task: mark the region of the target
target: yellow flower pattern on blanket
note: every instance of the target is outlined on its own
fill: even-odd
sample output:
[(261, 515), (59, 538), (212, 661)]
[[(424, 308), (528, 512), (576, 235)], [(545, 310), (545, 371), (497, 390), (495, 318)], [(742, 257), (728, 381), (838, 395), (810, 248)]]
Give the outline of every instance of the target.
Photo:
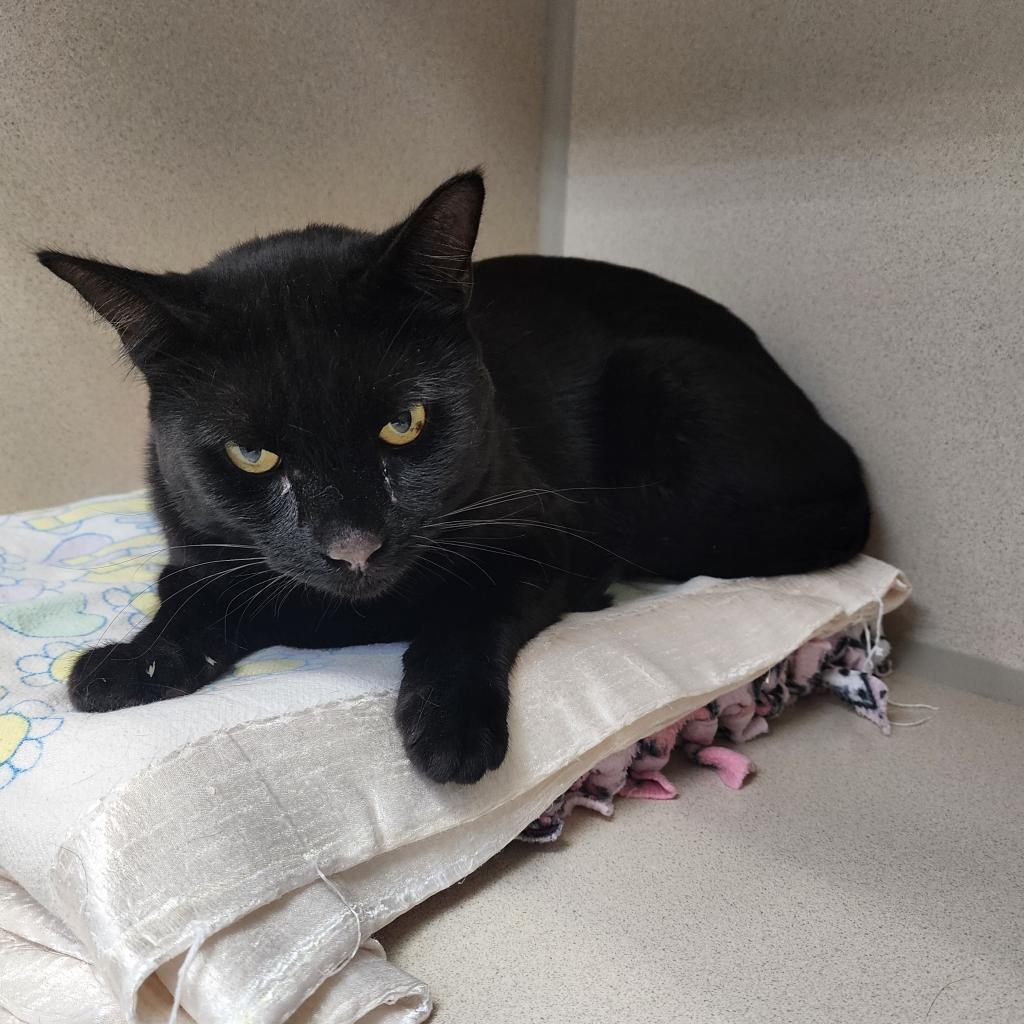
[(89, 500), (75, 503), (62, 509), (49, 510), (26, 519), (26, 523), (34, 529), (48, 531), (73, 527), (95, 516), (126, 514), (149, 514), (151, 504), (143, 491), (131, 494), (114, 496)]
[(63, 718), (55, 714), (52, 706), (40, 701), (28, 700), (17, 703), (0, 714), (0, 790), (6, 788), (20, 774), (34, 767), (42, 755), (44, 739), (56, 731), (63, 723)]
[(264, 658), (248, 660), (237, 665), (232, 674), (236, 677), (251, 677), (269, 675), (287, 672), (302, 668), (306, 663), (304, 658)]

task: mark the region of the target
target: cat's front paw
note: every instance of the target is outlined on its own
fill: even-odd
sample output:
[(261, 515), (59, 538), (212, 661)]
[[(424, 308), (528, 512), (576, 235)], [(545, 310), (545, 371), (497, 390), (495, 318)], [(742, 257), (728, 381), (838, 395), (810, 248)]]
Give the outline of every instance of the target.
[(414, 765), (429, 778), (438, 783), (454, 782), (468, 784), (476, 782), (489, 770), (497, 769), (503, 761), (508, 748), (507, 700), (499, 693), (483, 685), (478, 688), (453, 688), (410, 679), (407, 675), (401, 688), (396, 709), (396, 717), (406, 751)]
[(155, 642), (129, 642), (107, 645), (86, 651), (74, 663), (68, 682), (72, 704), (77, 710), (87, 712), (105, 712), (180, 696), (194, 691), (200, 683), (194, 677), (196, 668), (183, 649), (173, 641), (159, 640)]

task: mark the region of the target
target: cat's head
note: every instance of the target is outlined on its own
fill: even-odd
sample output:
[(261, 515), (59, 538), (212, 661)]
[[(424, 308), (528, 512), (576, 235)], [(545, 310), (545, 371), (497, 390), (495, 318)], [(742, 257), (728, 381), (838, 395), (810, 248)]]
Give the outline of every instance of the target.
[(321, 225), (246, 242), (191, 273), (150, 274), (49, 251), (38, 254), (42, 264), (74, 287), (119, 332), (127, 355), (147, 380), (156, 470), (180, 519), (209, 538), (254, 545), (272, 568), (325, 591), (352, 598), (369, 598), (388, 590), (418, 558), (423, 530), (470, 494), (488, 468), (493, 437), (492, 387), (466, 318), (472, 270), (471, 259), (484, 196), (482, 176), (472, 171), (442, 184), (403, 222), (380, 235)]

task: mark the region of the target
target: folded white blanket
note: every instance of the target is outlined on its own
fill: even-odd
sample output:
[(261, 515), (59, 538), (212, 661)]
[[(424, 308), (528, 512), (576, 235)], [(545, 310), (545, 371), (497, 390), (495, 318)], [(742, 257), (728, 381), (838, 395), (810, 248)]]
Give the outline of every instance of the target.
[(599, 759), (762, 672), (809, 639), (876, 616), (904, 601), (909, 588), (896, 569), (867, 557), (827, 572), (768, 580), (712, 581), (629, 592), (608, 611), (569, 616), (526, 647), (513, 672), (509, 759), (475, 787), (435, 786), (411, 770), (391, 720), (402, 651), (398, 644), (321, 653), (277, 648), (248, 658), (233, 675), (187, 698), (96, 716), (72, 711), (63, 685), (77, 649), (130, 634), (152, 609), (152, 585), (163, 559), (160, 538), (141, 494), (85, 501), (60, 510), (0, 517), (0, 876), (0, 1019), (56, 1022), (166, 1021), (177, 989), (180, 1022), (420, 1022), (430, 1011), (427, 988), (387, 961), (371, 934), (412, 906), (463, 877), (497, 851)]

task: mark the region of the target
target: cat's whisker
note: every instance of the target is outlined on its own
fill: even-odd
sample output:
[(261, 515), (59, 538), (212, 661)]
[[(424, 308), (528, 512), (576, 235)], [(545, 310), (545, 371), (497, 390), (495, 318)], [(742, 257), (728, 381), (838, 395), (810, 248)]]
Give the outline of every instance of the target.
[(277, 588), (280, 587), (282, 592), (296, 580), (292, 577), (277, 573), (269, 580), (264, 582), (262, 587), (246, 604), (239, 615), (239, 627), (256, 601), (261, 601), (252, 611), (252, 619), (255, 620), (262, 610), (270, 604), (278, 594)]
[[(211, 565), (222, 564), (229, 562), (247, 562), (251, 564), (257, 563), (261, 559), (217, 559), (195, 565), (181, 568), (166, 574), (162, 573), (158, 579), (141, 590), (125, 605), (115, 615), (106, 626), (97, 639), (96, 646), (103, 640), (112, 626), (137, 600), (159, 586), (161, 579), (168, 579), (188, 569), (201, 568)], [(208, 577), (204, 577), (187, 586), (194, 586)], [(189, 588), (185, 587), (182, 592)]]
[[(143, 658), (166, 633), (170, 626), (184, 608), (194, 601), (196, 597), (217, 581), (231, 574), (250, 568), (250, 565), (237, 565), (195, 582), (205, 584), (192, 592), (182, 604), (171, 612), (161, 631), (141, 655)], [(173, 596), (174, 598), (196, 584), (190, 584)]]
[[(225, 612), (218, 621), (217, 625), (223, 625), (223, 638), (226, 645), (228, 642), (229, 618), (235, 605), (264, 582), (267, 577), (276, 574), (274, 570), (268, 568), (259, 572), (255, 576), (236, 581), (231, 581), (225, 588), (223, 596), (226, 600)], [(237, 642), (241, 623), (239, 621), (235, 623), (235, 642)], [(239, 586), (245, 588), (238, 593)], [(253, 578), (258, 581), (254, 585)]]
[(593, 577), (576, 572), (565, 566), (555, 564), (504, 548), (492, 545), (479, 544), (469, 541), (451, 540), (437, 546), (451, 553), (455, 553), (451, 548), (456, 547), (509, 557), (518, 558), (555, 571), (562, 574), (572, 575), (582, 579), (592, 579)]
[[(262, 585), (265, 581), (264, 577), (270, 576), (275, 577), (281, 575), (274, 570), (269, 568), (263, 570), (255, 577), (240, 582), (249, 583), (252, 585), (233, 597), (227, 606), (222, 621), (226, 621), (230, 615), (236, 603), (240, 601), (248, 594)], [(255, 583), (251, 582), (254, 578), (259, 580)]]
[(504, 523), (519, 525), (529, 528), (549, 530), (588, 544), (647, 574), (658, 575), (654, 571), (605, 546), (580, 532), (559, 524), (520, 519), (491, 519), (493, 520), (461, 521), (450, 524), (433, 524), (432, 527), (442, 533), (455, 529), (468, 528), (476, 528)]
[(532, 497), (536, 495), (536, 490), (523, 491), (519, 490), (502, 494), (485, 497), (444, 513), (437, 517), (440, 520), (463, 513), (525, 497)]
[(456, 509), (444, 513), (438, 518), (442, 519), (481, 508), (489, 507), (496, 504), (505, 503), (519, 499), (538, 498), (548, 495), (577, 504), (584, 504), (581, 501), (567, 497), (566, 492), (577, 488), (572, 488), (560, 490), (547, 488), (536, 487), (506, 492), (501, 494), (485, 497)]
[(228, 631), (228, 618), (233, 607), (248, 595), (252, 595), (239, 612), (233, 619), (235, 635), (235, 644), (239, 643), (242, 625), (244, 621), (245, 614), (251, 604), (264, 590), (268, 586), (277, 580), (278, 575), (272, 572), (262, 575), (259, 580), (243, 590), (233, 598), (223, 618), (226, 639)]
[(511, 491), (482, 498), (477, 501), (442, 514), (440, 518), (449, 517), (465, 511), (469, 511), (495, 503), (513, 500), (518, 497), (541, 497), (548, 495), (577, 504), (585, 504), (585, 501), (568, 497), (570, 492), (607, 492), (641, 490), (654, 486), (660, 486), (657, 482), (625, 485), (599, 485), (573, 486), (565, 488), (553, 488), (537, 487)]
[(271, 581), (270, 588), (270, 594), (261, 604), (257, 606), (253, 613), (254, 620), (265, 607), (272, 605), (275, 598), (287, 592), (290, 586), (294, 581), (287, 577), (282, 576), (277, 580)]
[(300, 584), (300, 580), (291, 580), (290, 585), (282, 588), (275, 606), (274, 612), (275, 616), (280, 616), (284, 600), (291, 595)]
[[(248, 604), (240, 617), (240, 621), (244, 619), (246, 611), (252, 606), (251, 620), (255, 621), (263, 608), (277, 596), (278, 588), (282, 588), (286, 585), (284, 579), (279, 577), (268, 581), (264, 587), (255, 595), (252, 601)], [(261, 603), (256, 604), (257, 600)]]
[[(253, 545), (223, 544), (192, 544), (168, 546), (158, 542), (152, 545), (152, 550), (147, 550), (135, 555), (89, 567), (93, 571), (111, 569), (119, 567), (141, 559), (150, 558), (161, 553), (181, 550), (205, 548), (259, 550), (257, 546)], [(204, 563), (195, 563), (199, 565)]]
[[(481, 572), (490, 580), (492, 584), (496, 584), (493, 578), (486, 570), (486, 569), (473, 559), (468, 556), (446, 548), (438, 542), (420, 535), (414, 535), (429, 542), (429, 546), (464, 559), (472, 564), (474, 568)], [(432, 563), (438, 568), (446, 569), (452, 575), (468, 586), (471, 584), (460, 574), (450, 567), (441, 566), (436, 563)]]
[(417, 557), (416, 566), (426, 572), (433, 578), (441, 581), (442, 583), (447, 582), (444, 576), (438, 571), (441, 567), (427, 556), (421, 553)]

